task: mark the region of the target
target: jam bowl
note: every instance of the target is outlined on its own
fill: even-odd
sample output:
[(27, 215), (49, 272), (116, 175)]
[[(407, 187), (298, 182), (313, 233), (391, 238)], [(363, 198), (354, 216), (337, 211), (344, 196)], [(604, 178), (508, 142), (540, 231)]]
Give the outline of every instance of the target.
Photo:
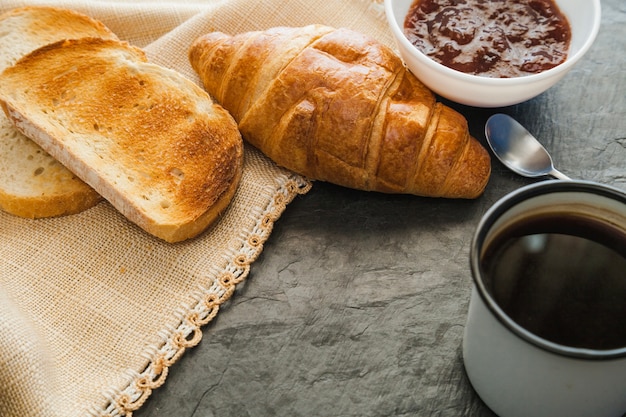
[(564, 77), (571, 69), (582, 58), (592, 45), (599, 31), (601, 12), (600, 0), (553, 0), (568, 21), (571, 35), (567, 56), (563, 62), (551, 68), (528, 75), (517, 75), (504, 78), (491, 76), (478, 75), (454, 69), (434, 60), (409, 41), (404, 28), (405, 20), (415, 0), (384, 0), (386, 16), (400, 55), (408, 69), (429, 88), (442, 97), (461, 104), (478, 107), (490, 108), (514, 105), (531, 99), (546, 91)]

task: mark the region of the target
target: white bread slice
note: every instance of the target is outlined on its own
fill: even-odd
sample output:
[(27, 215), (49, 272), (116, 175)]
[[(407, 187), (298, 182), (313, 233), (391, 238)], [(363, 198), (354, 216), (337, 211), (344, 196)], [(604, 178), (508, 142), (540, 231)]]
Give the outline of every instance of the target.
[[(17, 131), (4, 115), (0, 113), (0, 209), (18, 216), (30, 218), (49, 217), (77, 213), (93, 206), (101, 200), (99, 194), (83, 182), (37, 145)], [(65, 39), (74, 39), (84, 37), (100, 37), (110, 39), (117, 39), (115, 35), (100, 22), (81, 14), (66, 9), (40, 6), (42, 7), (25, 7), (12, 10), (0, 15), (0, 72), (12, 65), (19, 59), (38, 48)]]
[(43, 47), (26, 56), (0, 75), (0, 104), (15, 126), (97, 191), (130, 220), (151, 234), (169, 242), (181, 241), (195, 236), (207, 228), (229, 204), (241, 178), (243, 162), (243, 142), (236, 123), (227, 111), (212, 101), (205, 91), (176, 72), (147, 62), (142, 51), (123, 42), (93, 38), (84, 38), (79, 40), (63, 41)]

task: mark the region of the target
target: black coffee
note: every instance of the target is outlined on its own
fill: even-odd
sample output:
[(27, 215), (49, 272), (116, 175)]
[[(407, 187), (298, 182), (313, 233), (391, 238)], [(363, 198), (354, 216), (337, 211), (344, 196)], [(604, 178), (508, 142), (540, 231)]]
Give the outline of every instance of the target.
[(487, 288), (506, 314), (521, 326), (544, 339), (566, 346), (602, 350), (626, 347), (626, 231), (614, 229), (599, 221), (576, 216), (560, 214), (529, 218), (501, 232), (486, 250), (481, 262)]

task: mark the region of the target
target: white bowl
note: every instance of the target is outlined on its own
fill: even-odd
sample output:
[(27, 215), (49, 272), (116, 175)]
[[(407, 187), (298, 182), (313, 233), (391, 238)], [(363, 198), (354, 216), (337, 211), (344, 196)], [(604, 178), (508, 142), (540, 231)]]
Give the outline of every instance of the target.
[(555, 0), (559, 7), (569, 20), (572, 35), (567, 59), (562, 64), (537, 74), (511, 78), (495, 78), (473, 75), (454, 70), (431, 59), (413, 46), (404, 34), (403, 26), (405, 17), (414, 0), (385, 0), (385, 12), (401, 57), (411, 72), (433, 91), (441, 96), (458, 103), (479, 107), (498, 107), (516, 104), (530, 99), (542, 93), (559, 81), (578, 62), (591, 46), (595, 39), (600, 26), (601, 9), (600, 0)]

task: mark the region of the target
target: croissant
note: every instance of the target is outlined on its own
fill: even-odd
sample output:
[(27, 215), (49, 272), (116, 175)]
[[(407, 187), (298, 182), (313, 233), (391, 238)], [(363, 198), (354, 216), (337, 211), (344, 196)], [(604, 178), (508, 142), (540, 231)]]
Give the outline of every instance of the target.
[(398, 56), (383, 44), (355, 31), (318, 25), (297, 28), (281, 27), (230, 36), (220, 32), (209, 33), (195, 40), (189, 50), (189, 60), (207, 91), (233, 115), (245, 140), (254, 146), (279, 165), (314, 180), (319, 180), (361, 190), (453, 198), (476, 198), (482, 193), (489, 179), (491, 168), (489, 155), (479, 142), (469, 135), (466, 118), (436, 100), (434, 94), (406, 69)]

